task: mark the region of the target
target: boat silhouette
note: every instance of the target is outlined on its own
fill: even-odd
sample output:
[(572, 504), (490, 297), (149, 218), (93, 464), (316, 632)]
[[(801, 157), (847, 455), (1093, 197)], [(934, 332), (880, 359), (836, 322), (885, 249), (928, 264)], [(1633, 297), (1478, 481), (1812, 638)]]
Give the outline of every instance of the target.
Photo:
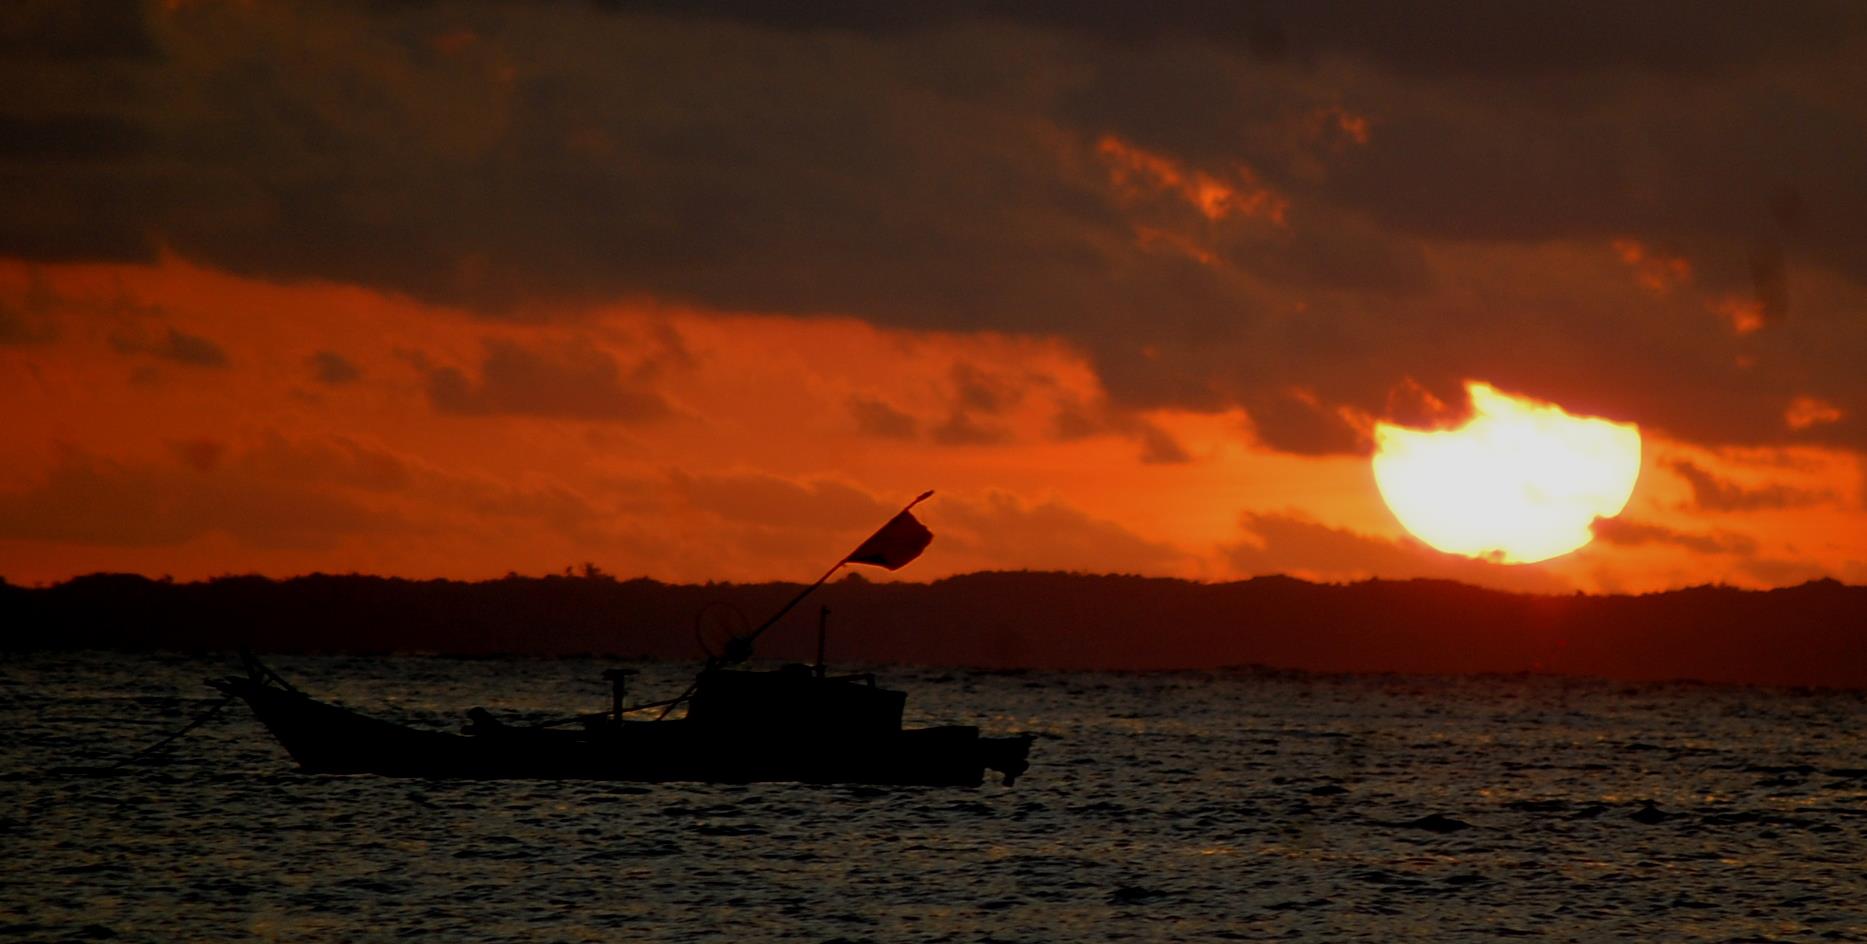
[[(906, 694), (877, 686), (873, 674), (830, 676), (822, 660), (826, 607), (819, 622), (819, 657), (815, 667), (792, 663), (767, 672), (742, 669), (757, 638), (844, 565), (867, 564), (896, 569), (917, 557), (932, 537), (910, 512), (932, 492), (921, 496), (753, 632), (725, 634), (686, 691), (666, 701), (626, 706), (628, 668), (604, 672), (612, 687), (611, 710), (529, 725), (506, 724), (480, 707), (468, 711), (469, 722), (460, 733), (420, 729), (361, 714), (302, 692), (249, 652), (241, 652), (245, 674), (210, 680), (215, 689), (244, 701), (305, 772), (433, 778), (510, 779), (583, 779), (736, 783), (772, 781), (978, 787), (990, 769), (1009, 787), (1027, 768), (1031, 736), (984, 737), (976, 726), (902, 727)], [(636, 720), (656, 708), (660, 715)], [(682, 704), (685, 715), (669, 717)]]

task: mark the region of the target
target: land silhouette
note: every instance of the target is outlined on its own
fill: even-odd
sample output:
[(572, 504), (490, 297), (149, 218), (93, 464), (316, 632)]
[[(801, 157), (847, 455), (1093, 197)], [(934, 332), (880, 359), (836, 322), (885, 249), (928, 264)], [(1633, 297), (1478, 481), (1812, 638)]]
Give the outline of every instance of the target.
[[(919, 584), (848, 578), (826, 585), (758, 642), (760, 658), (810, 661), (815, 658), (817, 604), (832, 609), (828, 649), (832, 662), (1018, 668), (1146, 670), (1256, 666), (1309, 671), (1455, 674), (1537, 672), (1614, 678), (1867, 688), (1867, 588), (1825, 580), (1770, 591), (1704, 586), (1643, 595), (1526, 595), (1428, 579), (1324, 585), (1278, 575), (1225, 583), (1198, 583), (1168, 578), (1035, 572), (984, 572)], [(793, 583), (681, 585), (612, 577), (590, 567), (584, 573), (471, 582), (318, 574), (279, 580), (247, 575), (184, 583), (123, 574), (95, 574), (44, 587), (0, 586), (0, 649), (226, 650), (244, 646), (264, 652), (432, 653), (464, 656), (593, 654), (630, 658), (681, 659), (699, 656), (694, 616), (709, 604), (728, 603), (758, 621), (798, 593)]]

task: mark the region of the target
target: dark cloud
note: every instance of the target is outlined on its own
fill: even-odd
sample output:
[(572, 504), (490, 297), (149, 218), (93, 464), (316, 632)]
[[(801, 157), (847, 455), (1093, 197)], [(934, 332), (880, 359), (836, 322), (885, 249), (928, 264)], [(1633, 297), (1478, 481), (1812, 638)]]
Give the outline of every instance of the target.
[(8, 5), (7, 15), (0, 19), (0, 54), (11, 60), (43, 58), (57, 60), (130, 60), (155, 58), (159, 51), (150, 33), (143, 4), (118, 0), (16, 0)]
[(1789, 315), (1789, 279), (1786, 253), (1781, 243), (1773, 239), (1763, 239), (1751, 250), (1750, 265), (1755, 299), (1763, 327), (1779, 324)]
[(1867, 20), (1858, 6), (1838, 1), (1763, 8), (1731, 0), (1668, 0), (1634, 5), (1598, 0), (1549, 5), (1515, 2), (1475, 4), (1447, 1), (1399, 5), (1343, 0), (1279, 0), (1217, 5), (1199, 0), (1164, 0), (1146, 5), (1107, 0), (974, 0), (937, 4), (876, 4), (856, 2), (775, 5), (747, 0), (601, 0), (599, 8), (725, 19), (790, 30), (846, 30), (877, 35), (943, 28), (969, 20), (997, 20), (1081, 34), (1116, 43), (1192, 40), (1231, 47), (1266, 58), (1314, 59), (1331, 54), (1359, 55), (1406, 72), (1436, 74), (1540, 75), (1613, 68), (1700, 73), (1780, 59), (1837, 45), (1837, 36), (1861, 29)]
[(1743, 535), (1727, 532), (1704, 534), (1683, 532), (1660, 525), (1617, 517), (1613, 518), (1597, 518), (1591, 525), (1592, 532), (1597, 539), (1620, 546), (1663, 545), (1677, 547), (1703, 554), (1730, 554), (1748, 557), (1756, 554), (1757, 546), (1754, 540)]
[(860, 489), (835, 481), (798, 482), (772, 475), (752, 473), (725, 475), (712, 475), (677, 472), (669, 479), (673, 493), (696, 507), (727, 520), (766, 526), (812, 530), (846, 530), (877, 527), (896, 510)]
[[(813, 565), (821, 567), (849, 551), (900, 508), (843, 482), (823, 479), (798, 480), (757, 472), (701, 473), (675, 469), (663, 479), (642, 486), (654, 514), (665, 517), (669, 510), (692, 512), (677, 548), (663, 536), (655, 539), (668, 546), (659, 556), (671, 560), (678, 556), (684, 564), (712, 573), (755, 560), (793, 562), (781, 571), (806, 579), (817, 574), (799, 572)], [(798, 562), (799, 554), (819, 561)]]
[(1429, 74), (1542, 76), (1619, 69), (1701, 75), (1788, 59), (1836, 47), (1840, 37), (1860, 29), (1864, 21), (1860, 8), (1845, 2), (1812, 3), (1791, 9), (1765, 9), (1733, 0), (1672, 0), (1634, 5), (1598, 0), (1553, 5), (1517, 2), (1472, 5), (1448, 0), (1399, 8), (1388, 4), (1352, 2), (1312, 3), (1290, 0), (1264, 8), (1283, 23), (1293, 48), (1312, 43), (1319, 49), (1358, 53), (1404, 72)]
[(1441, 553), (1408, 538), (1396, 542), (1368, 536), (1292, 514), (1245, 513), (1239, 523), (1252, 539), (1226, 548), (1229, 563), (1243, 574), (1294, 573), (1335, 581), (1381, 578), (1439, 578), (1530, 592), (1561, 592), (1570, 588), (1564, 581), (1534, 565), (1506, 565)]
[(864, 435), (893, 439), (911, 439), (916, 437), (919, 427), (918, 421), (912, 416), (879, 399), (857, 395), (849, 399), (848, 408), (859, 429)]
[(1165, 430), (1154, 424), (1147, 423), (1140, 426), (1139, 435), (1143, 448), (1140, 461), (1147, 464), (1183, 464), (1191, 461), (1192, 457), (1181, 443)]
[(1073, 441), (1111, 433), (1135, 439), (1141, 446), (1140, 460), (1146, 464), (1180, 464), (1192, 461), (1192, 456), (1178, 439), (1157, 424), (1133, 413), (1110, 410), (1105, 403), (1099, 409), (1071, 398), (1065, 398), (1060, 403), (1053, 421), (1053, 433), (1058, 440)]
[(1344, 417), (1311, 395), (1305, 396), (1286, 391), (1272, 390), (1250, 397), (1246, 403), (1258, 441), (1276, 450), (1304, 455), (1321, 455), (1362, 452), (1367, 448), (1366, 435), (1348, 423)]
[(1011, 431), (1001, 425), (981, 420), (962, 408), (956, 407), (950, 411), (945, 420), (930, 430), (931, 437), (935, 442), (947, 445), (964, 446), (991, 445), (1011, 442), (1012, 436)]
[(55, 328), (47, 319), (0, 300), (0, 345), (28, 344), (49, 341), (58, 336)]
[(1104, 573), (1114, 572), (1155, 573), (1181, 565), (1187, 555), (1170, 545), (1148, 540), (1117, 524), (1096, 517), (1082, 509), (1057, 501), (1028, 502), (996, 491), (976, 500), (945, 496), (917, 512), (936, 534), (936, 548), (943, 554), (962, 555), (989, 566)]
[[(836, 313), (907, 328), (1059, 334), (1090, 358), (1118, 409), (1245, 407), (1266, 445), (1306, 455), (1366, 450), (1350, 414), (1377, 414), (1409, 380), (1441, 392), (1469, 377), (1706, 443), (1867, 442), (1867, 328), (1856, 315), (1867, 295), (1867, 105), (1851, 92), (1867, 49), (1866, 8), (1849, 3), (1463, 4), (758, 4), (716, 1), (698, 4), (219, 6), (78, 16), (42, 4), (6, 42), (47, 51), (0, 100), (20, 133), (0, 165), (0, 252), (42, 259), (149, 259), (159, 245), (211, 266), (268, 278), (350, 281), (513, 319), (620, 297), (654, 297), (742, 311)], [(1643, 239), (1691, 263), (1692, 279), (1663, 298), (1644, 291), (1606, 247), (1615, 239)], [(525, 404), (445, 367), (429, 378), (438, 409), (563, 413), (575, 399)], [(995, 391), (961, 379), (958, 410), (932, 433), (954, 443), (992, 440)], [(1795, 432), (1783, 423), (1783, 405), (1804, 394), (1834, 402), (1844, 419)], [(1730, 297), (1757, 307), (1760, 329), (1740, 338), (1714, 308)], [(143, 62), (120, 58), (150, 45), (144, 14), (171, 18), (153, 35), (188, 37)], [(100, 79), (58, 56), (95, 58)]]
[(1074, 399), (1068, 399), (1061, 403), (1053, 420), (1054, 435), (1062, 441), (1075, 441), (1103, 433), (1110, 427), (1103, 412), (1091, 409), (1089, 405)]
[(135, 156), (149, 147), (148, 132), (122, 119), (106, 115), (63, 115), (34, 118), (0, 115), (0, 162), (73, 162), (119, 160)]
[(175, 463), (121, 461), (69, 449), (42, 481), (20, 492), (0, 493), (0, 538), (105, 546), (140, 547), (178, 545), (215, 532), (228, 535), (250, 546), (265, 548), (321, 548), (331, 546), (345, 535), (389, 530), (401, 526), (397, 517), (320, 488), (247, 474), (222, 459), (224, 447), (204, 440), (178, 444)]
[(477, 381), (455, 367), (436, 367), (427, 369), (427, 390), (431, 404), (438, 412), (462, 415), (522, 415), (606, 421), (642, 421), (664, 417), (672, 411), (666, 401), (644, 381), (652, 371), (639, 367), (627, 377), (612, 356), (590, 346), (577, 344), (532, 348), (508, 341), (489, 338)]
[(318, 483), (369, 492), (394, 492), (406, 490), (416, 477), (406, 461), (392, 452), (341, 436), (318, 439), (292, 440), (272, 430), (238, 457), (238, 468), (259, 478), (287, 483)]
[(362, 375), (360, 368), (352, 362), (338, 353), (330, 351), (317, 351), (309, 360), (315, 381), (324, 385), (335, 386), (352, 383), (360, 379)]
[(929, 429), (934, 442), (961, 446), (986, 445), (1010, 442), (1013, 438), (1010, 429), (997, 419), (1021, 403), (1032, 385), (1045, 383), (1047, 378), (992, 372), (964, 362), (953, 366), (950, 372), (951, 390), (951, 405), (945, 420)]
[(66, 323), (93, 322), (118, 326), (111, 335), (112, 343), (119, 352), (127, 353), (147, 350), (160, 356), (205, 354), (193, 336), (182, 335), (179, 342), (169, 339), (149, 339), (145, 320), (166, 314), (162, 308), (131, 297), (119, 283), (114, 294), (80, 296), (63, 294), (56, 290), (40, 266), (27, 266), (25, 289), (15, 298), (0, 298), (0, 345), (41, 343), (61, 338)]
[(226, 443), (211, 439), (201, 438), (170, 443), (171, 449), (184, 464), (198, 472), (210, 472), (219, 466), (226, 452)]
[(1021, 401), (1024, 389), (1017, 379), (993, 374), (969, 364), (960, 363), (954, 366), (951, 372), (957, 406), (971, 412), (999, 414)]
[(1720, 512), (1760, 510), (1804, 506), (1830, 500), (1835, 496), (1828, 493), (1795, 488), (1778, 484), (1749, 488), (1721, 479), (1691, 462), (1682, 460), (1670, 464), (1673, 470), (1690, 484), (1693, 494), (1692, 505), (1696, 510)]
[(173, 328), (152, 338), (139, 331), (129, 330), (117, 332), (111, 336), (111, 346), (121, 354), (145, 354), (188, 366), (214, 368), (228, 367), (230, 362), (225, 350), (212, 340)]

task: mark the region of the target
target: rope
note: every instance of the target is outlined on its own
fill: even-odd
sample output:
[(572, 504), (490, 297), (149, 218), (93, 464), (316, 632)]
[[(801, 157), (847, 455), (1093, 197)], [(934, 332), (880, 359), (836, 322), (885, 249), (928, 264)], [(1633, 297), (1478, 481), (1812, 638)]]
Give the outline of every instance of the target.
[(157, 752), (205, 723), (236, 699), (235, 695), (230, 694), (195, 718), (185, 726), (151, 745), (127, 756), (103, 770), (112, 771), (119, 769), (140, 758)]
[(664, 720), (676, 706), (690, 698), (697, 690), (699, 683), (697, 678), (682, 694), (668, 701), (663, 711), (657, 716), (656, 721)]

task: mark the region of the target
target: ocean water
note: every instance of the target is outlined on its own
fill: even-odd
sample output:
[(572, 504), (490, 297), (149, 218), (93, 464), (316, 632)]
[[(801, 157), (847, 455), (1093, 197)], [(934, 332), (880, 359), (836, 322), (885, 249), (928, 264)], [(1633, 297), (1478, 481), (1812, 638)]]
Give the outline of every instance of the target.
[[(199, 680), (232, 670), (232, 658), (80, 653), (11, 655), (0, 666), (0, 863), (0, 938), (27, 941), (835, 941), (1476, 940), (1867, 941), (1867, 695), (1543, 678), (1338, 677), (1270, 673), (1006, 674), (882, 667), (883, 683), (908, 691), (912, 723), (977, 723), (989, 733), (1035, 732), (1031, 771), (1013, 788), (964, 789), (427, 781), (302, 775), (238, 702), (158, 756), (104, 771), (218, 701)], [(604, 707), (599, 661), (276, 657), (274, 666), (309, 692), (404, 722), (453, 728), (470, 705), (536, 718)], [(646, 663), (637, 691), (673, 694), (694, 667)]]

